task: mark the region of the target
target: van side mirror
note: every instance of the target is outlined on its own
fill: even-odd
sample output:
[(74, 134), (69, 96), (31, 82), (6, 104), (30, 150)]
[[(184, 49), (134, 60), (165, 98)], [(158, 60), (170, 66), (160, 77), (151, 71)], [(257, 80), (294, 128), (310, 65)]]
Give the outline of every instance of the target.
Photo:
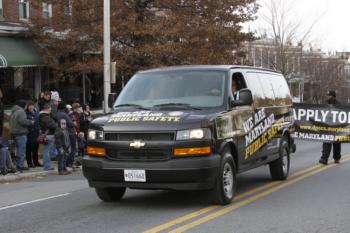
[(231, 107), (239, 106), (250, 105), (253, 103), (253, 99), (252, 94), (250, 89), (244, 88), (246, 89), (243, 89), (239, 90), (237, 94), (238, 98), (237, 100), (232, 100), (231, 103)]
[(110, 93), (108, 96), (108, 106), (109, 108), (113, 108), (114, 103), (117, 98), (119, 94), (120, 93)]

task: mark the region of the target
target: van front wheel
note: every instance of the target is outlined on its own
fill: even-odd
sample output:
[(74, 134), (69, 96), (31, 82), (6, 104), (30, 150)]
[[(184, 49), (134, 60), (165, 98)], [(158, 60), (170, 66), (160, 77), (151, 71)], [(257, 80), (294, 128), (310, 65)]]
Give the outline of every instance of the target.
[(290, 155), (289, 150), (288, 143), (286, 138), (283, 138), (280, 145), (279, 152), (279, 157), (277, 160), (273, 161), (269, 164), (270, 172), (271, 176), (273, 180), (286, 180), (289, 174), (290, 164)]
[(216, 204), (225, 205), (231, 203), (233, 199), (235, 193), (236, 187), (236, 170), (234, 161), (230, 152), (226, 151), (223, 156), (221, 162), (219, 174), (216, 180), (214, 188), (212, 191), (212, 195), (214, 196), (214, 203)]
[(125, 187), (119, 188), (112, 187), (110, 188), (95, 188), (96, 193), (97, 195), (102, 201), (107, 202), (111, 202), (118, 201), (122, 198), (125, 193), (126, 189)]

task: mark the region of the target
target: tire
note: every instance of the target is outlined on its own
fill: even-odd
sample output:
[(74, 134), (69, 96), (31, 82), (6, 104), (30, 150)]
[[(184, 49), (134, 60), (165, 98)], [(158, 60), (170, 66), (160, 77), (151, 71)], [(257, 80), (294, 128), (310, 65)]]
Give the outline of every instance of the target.
[(270, 173), (272, 178), (272, 180), (286, 180), (289, 174), (290, 164), (290, 156), (288, 142), (286, 138), (282, 138), (282, 139), (279, 150), (279, 157), (277, 160), (273, 161), (269, 164)]
[(218, 176), (215, 181), (214, 189), (211, 191), (211, 195), (215, 199), (213, 200), (215, 204), (224, 205), (230, 204), (233, 200), (236, 189), (237, 184), (236, 175), (236, 169), (234, 161), (230, 151), (226, 150), (228, 151), (225, 151), (221, 160), (220, 168)]
[(125, 193), (126, 189), (125, 187), (123, 188), (124, 187), (120, 188), (95, 188), (96, 193), (97, 195), (102, 201), (107, 202), (111, 202), (118, 201), (122, 198)]

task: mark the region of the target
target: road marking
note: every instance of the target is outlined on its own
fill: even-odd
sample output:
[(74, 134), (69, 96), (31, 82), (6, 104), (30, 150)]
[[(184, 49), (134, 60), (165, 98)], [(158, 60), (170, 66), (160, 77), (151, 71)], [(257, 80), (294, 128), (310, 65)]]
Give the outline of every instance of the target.
[[(189, 220), (197, 217), (213, 210), (221, 206), (217, 205), (213, 205), (208, 207), (207, 207), (183, 216), (175, 219), (164, 224), (155, 227), (149, 230), (142, 232), (145, 233), (156, 233), (172, 227), (176, 225)], [(275, 182), (270, 182), (267, 184), (260, 186), (236, 196), (234, 200), (236, 201), (245, 198), (245, 197), (262, 190), (270, 187), (274, 185), (280, 181), (273, 181)]]
[(0, 211), (8, 209), (17, 207), (25, 205), (34, 203), (38, 202), (52, 199), (60, 197), (62, 197), (67, 196), (72, 194), (70, 193), (63, 193), (65, 194), (61, 194), (57, 195), (44, 198), (34, 200), (26, 202), (10, 205), (8, 206), (0, 207)]
[[(221, 216), (225, 214), (233, 211), (239, 208), (249, 204), (262, 198), (291, 185), (306, 178), (333, 167), (337, 166), (336, 164), (332, 163), (330, 163), (330, 164), (326, 166), (322, 166), (319, 168), (294, 179), (283, 183), (263, 192), (258, 194), (238, 203), (234, 203), (227, 207), (221, 209), (194, 221), (170, 231), (170, 233), (181, 233), (191, 229), (199, 225), (207, 222)], [(350, 160), (349, 156), (346, 157), (348, 158), (341, 160), (344, 162)]]
[(142, 233), (154, 233), (159, 232), (172, 227), (176, 225), (186, 221), (194, 218), (201, 215), (206, 213), (214, 209), (219, 208), (217, 207), (219, 206), (213, 205), (199, 210), (183, 216), (173, 220), (166, 223), (153, 228)]
[[(213, 206), (206, 207), (194, 212), (188, 214), (170, 221), (145, 231), (142, 233), (157, 233), (165, 230), (179, 224), (195, 218), (199, 216), (207, 213), (211, 211), (220, 207), (221, 206), (215, 205), (211, 205)], [(246, 197), (263, 190), (286, 181), (273, 181), (268, 183), (238, 195), (234, 198), (234, 202), (236, 202)], [(319, 168), (324, 167), (324, 165), (318, 164), (316, 165), (297, 172), (290, 176), (289, 179), (291, 179), (299, 176), (308, 172)], [(348, 156), (343, 156), (343, 162), (345, 158), (350, 158), (350, 155), (346, 155)], [(333, 165), (333, 162), (328, 163)]]

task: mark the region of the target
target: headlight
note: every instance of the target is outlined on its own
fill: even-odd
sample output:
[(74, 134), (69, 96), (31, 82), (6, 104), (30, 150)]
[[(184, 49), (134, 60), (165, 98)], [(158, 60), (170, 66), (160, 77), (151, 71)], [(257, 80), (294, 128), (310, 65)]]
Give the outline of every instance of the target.
[(186, 130), (178, 131), (176, 136), (176, 140), (183, 140), (200, 139), (209, 139), (211, 138), (211, 134), (209, 129), (193, 129), (191, 130)]
[(88, 139), (93, 140), (103, 140), (103, 132), (101, 131), (93, 130), (89, 130), (88, 135)]

